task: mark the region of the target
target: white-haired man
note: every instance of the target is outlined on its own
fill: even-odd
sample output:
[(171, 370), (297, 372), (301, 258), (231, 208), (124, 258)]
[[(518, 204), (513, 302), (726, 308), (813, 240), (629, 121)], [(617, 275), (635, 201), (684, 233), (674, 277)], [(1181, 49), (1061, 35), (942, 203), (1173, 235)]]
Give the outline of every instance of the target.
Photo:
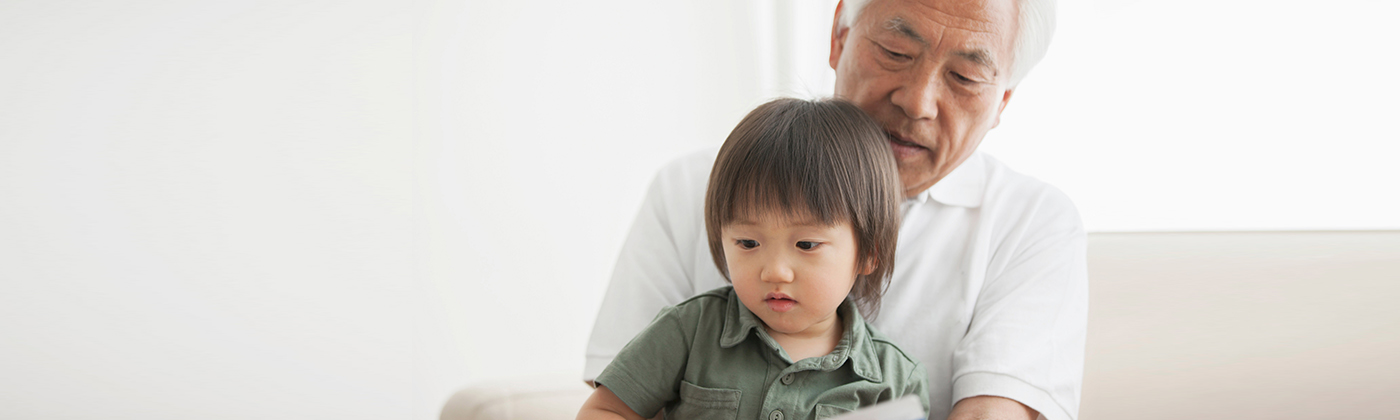
[[(906, 195), (894, 271), (880, 314), (872, 323), (925, 365), (929, 373), (930, 419), (1073, 419), (1078, 416), (1087, 312), (1087, 280), (1084, 231), (1072, 202), (1055, 188), (1015, 172), (975, 150), (987, 132), (996, 125), (1017, 84), (1044, 54), (1054, 25), (1054, 0), (845, 0), (837, 6), (831, 38), (830, 66), (836, 71), (836, 96), (852, 101), (882, 124), (888, 133)], [(585, 380), (592, 380), (616, 354), (662, 308), (726, 283), (710, 261), (702, 208), (713, 152), (681, 158), (658, 173), (619, 257), (587, 350)]]

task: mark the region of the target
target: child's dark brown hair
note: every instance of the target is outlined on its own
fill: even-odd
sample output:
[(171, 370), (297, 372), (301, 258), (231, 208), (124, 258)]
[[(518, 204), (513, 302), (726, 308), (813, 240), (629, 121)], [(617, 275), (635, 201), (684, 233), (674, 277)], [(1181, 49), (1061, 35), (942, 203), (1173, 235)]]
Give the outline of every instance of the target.
[(761, 214), (775, 214), (811, 218), (828, 225), (844, 222), (851, 224), (857, 244), (856, 262), (874, 261), (872, 274), (858, 276), (850, 295), (866, 316), (873, 319), (879, 313), (880, 301), (892, 272), (899, 225), (900, 184), (896, 165), (885, 133), (878, 123), (853, 104), (838, 99), (804, 100), (787, 98), (771, 101), (754, 109), (733, 130), (720, 150), (711, 173), (705, 200), (705, 220), (712, 259), (728, 281), (729, 277), (721, 236), (722, 227), (733, 221)]

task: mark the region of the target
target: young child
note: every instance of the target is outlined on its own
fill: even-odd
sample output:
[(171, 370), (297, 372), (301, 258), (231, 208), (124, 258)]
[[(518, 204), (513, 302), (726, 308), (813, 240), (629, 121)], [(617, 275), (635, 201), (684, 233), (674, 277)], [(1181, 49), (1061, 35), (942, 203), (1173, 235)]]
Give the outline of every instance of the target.
[(713, 261), (732, 285), (713, 290), (662, 310), (648, 327), (626, 345), (595, 381), (598, 387), (579, 412), (578, 420), (653, 418), (664, 407), (666, 420), (716, 419), (733, 420), (821, 420), (862, 407), (913, 394), (928, 408), (926, 369), (863, 321), (861, 312), (874, 317), (893, 266), (899, 221), (900, 188), (897, 170), (883, 129), (857, 107), (844, 101), (779, 99), (756, 108), (738, 124), (717, 154), (705, 200), (705, 222)]

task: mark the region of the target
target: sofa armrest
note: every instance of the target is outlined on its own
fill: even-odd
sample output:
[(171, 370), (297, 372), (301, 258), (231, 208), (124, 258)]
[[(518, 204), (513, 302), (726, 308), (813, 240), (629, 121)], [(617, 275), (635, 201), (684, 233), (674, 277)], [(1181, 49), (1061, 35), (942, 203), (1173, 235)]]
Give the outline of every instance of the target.
[(574, 419), (585, 400), (591, 395), (592, 389), (576, 376), (568, 375), (555, 375), (491, 381), (475, 384), (457, 392), (445, 403), (440, 416), (440, 420), (570, 420)]

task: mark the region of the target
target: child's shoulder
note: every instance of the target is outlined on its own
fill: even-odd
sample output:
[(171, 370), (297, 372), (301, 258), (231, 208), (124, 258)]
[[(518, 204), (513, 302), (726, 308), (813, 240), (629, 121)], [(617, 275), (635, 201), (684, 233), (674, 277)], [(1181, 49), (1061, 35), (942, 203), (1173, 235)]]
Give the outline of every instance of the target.
[(704, 292), (690, 298), (676, 305), (677, 307), (687, 305), (700, 305), (723, 304), (727, 304), (730, 298), (734, 297), (732, 284), (721, 287)]
[(917, 361), (906, 353), (890, 338), (877, 330), (871, 324), (867, 323), (866, 330), (868, 333), (874, 350), (880, 353), (889, 353), (893, 356), (905, 359), (909, 361)]
[(727, 309), (731, 299), (737, 299), (732, 290), (732, 286), (725, 286), (698, 294), (675, 305), (664, 308), (659, 317), (668, 315), (686, 318), (703, 315), (709, 313), (721, 313)]
[(915, 376), (916, 372), (923, 369), (921, 363), (897, 345), (893, 340), (881, 333), (866, 322), (866, 331), (868, 335), (870, 344), (869, 349), (883, 371), (889, 374), (897, 374), (905, 377), (922, 376), (921, 372)]

